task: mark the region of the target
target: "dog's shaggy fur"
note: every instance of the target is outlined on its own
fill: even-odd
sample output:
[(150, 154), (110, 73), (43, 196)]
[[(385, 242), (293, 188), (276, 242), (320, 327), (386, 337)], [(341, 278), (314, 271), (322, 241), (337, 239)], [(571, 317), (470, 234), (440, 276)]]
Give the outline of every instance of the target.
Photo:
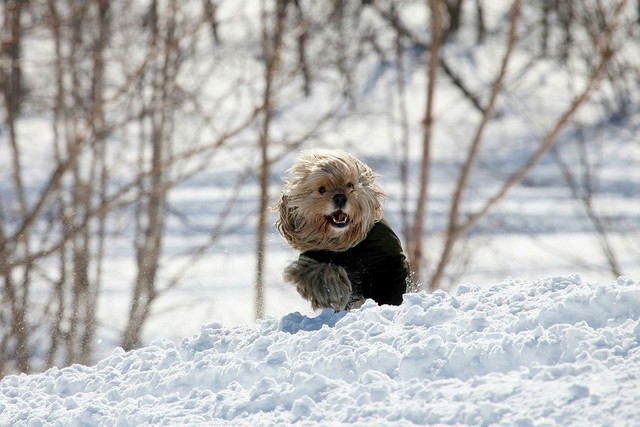
[(319, 262), (309, 257), (304, 256), (300, 256), (300, 258), (289, 265), (285, 270), (284, 276), (286, 280), (294, 284), (299, 294), (305, 299), (311, 302), (313, 309), (331, 307), (338, 311), (344, 309), (350, 301), (352, 291), (351, 282), (346, 271), (343, 267), (330, 263)]
[[(367, 165), (348, 153), (338, 150), (311, 150), (302, 153), (288, 172), (278, 207), (279, 217), (276, 226), (292, 247), (303, 254), (285, 269), (285, 280), (293, 283), (301, 296), (309, 301), (314, 309), (330, 307), (340, 311), (358, 299), (372, 298), (379, 303), (399, 304), (406, 286), (405, 281), (407, 274), (406, 261), (397, 238), (383, 220), (382, 202), (385, 194), (375, 181), (375, 174)], [(387, 285), (393, 292), (377, 289), (386, 285), (375, 278), (376, 273), (393, 271), (389, 279), (395, 282)]]
[[(354, 246), (365, 238), (366, 234), (375, 222), (382, 219), (382, 201), (385, 195), (381, 188), (376, 184), (374, 172), (366, 165), (348, 153), (336, 150), (311, 150), (303, 153), (289, 170), (280, 201), (277, 227), (293, 248), (301, 252), (320, 249), (335, 251), (343, 251)], [(348, 201), (342, 210), (348, 217), (347, 227), (336, 228), (328, 218), (337, 210), (332, 197), (337, 194), (344, 194)]]

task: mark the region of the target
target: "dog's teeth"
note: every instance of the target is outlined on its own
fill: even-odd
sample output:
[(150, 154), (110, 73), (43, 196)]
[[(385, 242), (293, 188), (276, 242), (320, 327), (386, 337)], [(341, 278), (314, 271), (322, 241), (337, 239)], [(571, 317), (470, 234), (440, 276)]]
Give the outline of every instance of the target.
[(341, 212), (338, 213), (333, 216), (333, 218), (334, 222), (339, 223), (346, 223), (348, 219), (348, 217), (345, 213)]

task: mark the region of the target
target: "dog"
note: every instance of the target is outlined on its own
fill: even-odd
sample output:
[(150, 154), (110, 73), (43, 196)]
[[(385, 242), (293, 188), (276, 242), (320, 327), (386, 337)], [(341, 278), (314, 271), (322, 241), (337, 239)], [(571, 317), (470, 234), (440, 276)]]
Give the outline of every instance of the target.
[(279, 215), (276, 226), (281, 235), (287, 240), (291, 247), (300, 252), (299, 258), (286, 267), (283, 279), (295, 285), (298, 293), (311, 303), (313, 309), (332, 308), (336, 311), (359, 307), (367, 299), (373, 299), (377, 304), (401, 305), (402, 295), (406, 292), (409, 269), (400, 241), (383, 217), (383, 200), (387, 197), (376, 181), (376, 175), (370, 167), (347, 152), (340, 150), (317, 149), (302, 152), (288, 171), (276, 210)]

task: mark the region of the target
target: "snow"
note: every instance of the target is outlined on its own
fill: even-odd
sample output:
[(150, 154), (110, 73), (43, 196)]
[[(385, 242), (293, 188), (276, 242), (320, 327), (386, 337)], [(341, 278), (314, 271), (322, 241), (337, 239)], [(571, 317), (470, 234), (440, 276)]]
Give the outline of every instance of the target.
[(461, 285), (453, 295), (444, 292), (407, 294), (401, 307), (379, 306), (369, 302), (360, 309), (347, 312), (322, 311), (309, 316), (297, 312), (249, 325), (225, 327), (218, 323), (202, 326), (199, 334), (183, 340), (180, 345), (164, 340), (128, 353), (119, 349), (93, 366), (75, 365), (34, 375), (6, 376), (0, 383), (0, 425), (222, 425), (245, 426), (278, 425), (418, 425), (433, 424), (480, 425), (633, 425), (640, 417), (640, 282), (622, 278), (610, 283), (588, 283), (580, 275), (567, 275), (538, 280), (509, 279), (492, 286)]

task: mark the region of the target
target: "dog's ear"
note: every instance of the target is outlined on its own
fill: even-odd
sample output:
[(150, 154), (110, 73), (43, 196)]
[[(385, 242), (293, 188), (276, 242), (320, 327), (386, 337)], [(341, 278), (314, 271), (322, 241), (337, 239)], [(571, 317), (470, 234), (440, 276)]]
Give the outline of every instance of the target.
[(289, 198), (286, 194), (282, 194), (278, 206), (273, 210), (277, 210), (279, 215), (278, 219), (275, 224), (277, 228), (281, 235), (287, 239), (291, 243), (294, 235), (295, 227), (293, 223), (291, 212), (291, 208), (289, 206)]
[(273, 206), (272, 210), (275, 212), (279, 213), (279, 218), (282, 218), (282, 212), (287, 210), (289, 197), (288, 197), (285, 193), (281, 194), (280, 200), (278, 201), (277, 205)]
[(274, 212), (278, 213), (278, 218), (275, 224), (279, 232), (285, 237), (285, 233), (283, 227), (285, 227), (286, 221), (286, 213), (288, 209), (287, 206), (288, 196), (282, 194), (277, 206), (272, 207)]

